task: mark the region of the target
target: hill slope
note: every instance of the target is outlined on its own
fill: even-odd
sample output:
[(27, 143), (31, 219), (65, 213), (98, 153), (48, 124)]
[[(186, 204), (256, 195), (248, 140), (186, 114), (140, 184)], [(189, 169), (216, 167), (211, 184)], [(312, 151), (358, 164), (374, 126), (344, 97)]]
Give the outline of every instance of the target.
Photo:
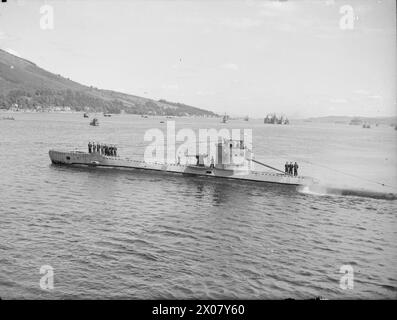
[(347, 116), (326, 116), (322, 117), (314, 117), (306, 119), (312, 122), (325, 123), (344, 123), (348, 124), (351, 120), (356, 119), (361, 120), (364, 124), (364, 122), (372, 124), (378, 124), (389, 125), (396, 124), (397, 122), (397, 117), (393, 116), (387, 117), (363, 117), (359, 116), (355, 117)]
[(217, 116), (213, 112), (179, 103), (174, 103), (163, 100), (156, 101), (151, 99), (141, 97), (109, 90), (104, 90), (82, 85), (69, 79), (65, 78), (60, 75), (56, 75), (41, 68), (31, 62), (13, 55), (0, 49), (0, 108), (8, 109), (17, 104), (18, 108), (43, 110), (49, 107), (69, 107), (73, 110), (82, 111), (82, 110), (100, 112), (119, 113), (123, 110), (128, 113), (139, 114), (167, 115), (182, 116), (186, 115), (207, 116)]

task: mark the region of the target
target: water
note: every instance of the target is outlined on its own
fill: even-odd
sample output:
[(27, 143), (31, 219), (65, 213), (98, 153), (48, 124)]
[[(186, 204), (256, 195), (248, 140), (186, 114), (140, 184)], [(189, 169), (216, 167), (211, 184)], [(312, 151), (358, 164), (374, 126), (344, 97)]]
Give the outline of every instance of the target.
[[(220, 124), (218, 119), (176, 119), (177, 128), (253, 128), (255, 158), (281, 168), (286, 161), (299, 161), (301, 174), (313, 176), (321, 181), (320, 190), (202, 178), (107, 169), (68, 168), (51, 165), (48, 156), (48, 149), (85, 149), (88, 140), (118, 144), (121, 155), (130, 156), (143, 153), (143, 146), (137, 149), (132, 146), (142, 143), (145, 130), (156, 127), (166, 129), (158, 118), (147, 119), (131, 116), (100, 117), (100, 127), (91, 127), (81, 114), (15, 114), (16, 121), (0, 121), (0, 296), (4, 299), (22, 298), (33, 299), (130, 298), (134, 299), (175, 298), (203, 298), (300, 299), (320, 297), (332, 299), (355, 298), (397, 298), (397, 233), (396, 202), (371, 196), (373, 190), (378, 193), (396, 192), (396, 131), (388, 127), (375, 127), (369, 130), (345, 125), (303, 123), (287, 126), (264, 125), (261, 121), (231, 121), (227, 124)], [(54, 289), (47, 292), (39, 288), (41, 265), (51, 265), (54, 269)], [(341, 265), (352, 265), (354, 272), (354, 289), (340, 289)], [(328, 190), (362, 190), (359, 196), (341, 196), (342, 192), (327, 192)], [(337, 172), (321, 168), (318, 164), (334, 168)], [(351, 174), (345, 177), (339, 171)]]

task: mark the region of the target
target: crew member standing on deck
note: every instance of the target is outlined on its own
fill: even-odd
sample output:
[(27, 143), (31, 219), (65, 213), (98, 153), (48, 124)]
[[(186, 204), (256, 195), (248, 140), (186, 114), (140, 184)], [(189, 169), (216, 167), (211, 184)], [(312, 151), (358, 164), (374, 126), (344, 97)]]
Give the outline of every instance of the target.
[(289, 174), (292, 175), (293, 175), (293, 164), (294, 163), (290, 162), (289, 167)]
[(299, 166), (298, 166), (297, 162), (295, 162), (293, 167), (294, 169), (294, 176), (297, 176), (298, 174), (298, 170)]
[(96, 151), (96, 146), (95, 142), (92, 143), (93, 149), (93, 153), (97, 152)]
[(289, 165), (287, 161), (285, 164), (285, 173), (288, 174), (289, 172)]
[(118, 157), (117, 156), (117, 148), (118, 147), (114, 146), (114, 156)]
[(100, 153), (100, 145), (101, 144), (97, 143), (97, 152)]
[(92, 145), (90, 141), (88, 144), (88, 152), (91, 153), (92, 149)]

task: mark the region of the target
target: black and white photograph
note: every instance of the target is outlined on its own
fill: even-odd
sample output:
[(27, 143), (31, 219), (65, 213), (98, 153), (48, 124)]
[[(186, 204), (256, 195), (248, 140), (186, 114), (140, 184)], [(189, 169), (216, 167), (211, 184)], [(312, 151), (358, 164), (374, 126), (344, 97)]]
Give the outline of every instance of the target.
[[(397, 197), (396, 0), (385, 0), (1, 0), (0, 5), (0, 300), (150, 300), (145, 312), (147, 317), (176, 319), (194, 316), (253, 318), (245, 301), (294, 300), (391, 300), (397, 299)], [(194, 308), (185, 305), (194, 300)]]

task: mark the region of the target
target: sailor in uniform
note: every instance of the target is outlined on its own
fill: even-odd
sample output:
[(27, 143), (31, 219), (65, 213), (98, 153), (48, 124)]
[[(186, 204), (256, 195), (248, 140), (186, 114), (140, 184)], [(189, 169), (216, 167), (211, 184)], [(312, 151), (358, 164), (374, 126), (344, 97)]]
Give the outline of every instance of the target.
[(297, 162), (295, 162), (293, 167), (294, 169), (294, 176), (297, 176), (298, 174), (298, 170), (299, 166), (298, 166)]

